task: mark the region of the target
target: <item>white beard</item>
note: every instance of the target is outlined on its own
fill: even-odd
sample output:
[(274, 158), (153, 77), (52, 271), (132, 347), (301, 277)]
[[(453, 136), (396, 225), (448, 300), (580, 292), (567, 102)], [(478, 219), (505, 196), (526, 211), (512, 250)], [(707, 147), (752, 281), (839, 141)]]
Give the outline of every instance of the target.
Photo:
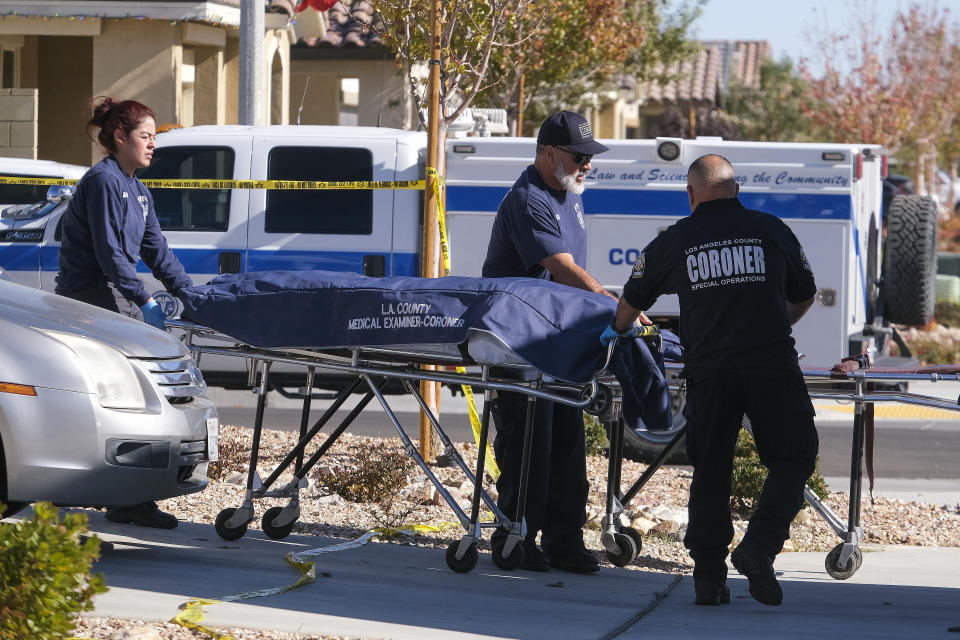
[(555, 177), (561, 184), (563, 190), (579, 195), (583, 193), (585, 189), (585, 184), (576, 182), (576, 178), (580, 173), (579, 169), (574, 175), (565, 174), (561, 164), (557, 163), (555, 170)]

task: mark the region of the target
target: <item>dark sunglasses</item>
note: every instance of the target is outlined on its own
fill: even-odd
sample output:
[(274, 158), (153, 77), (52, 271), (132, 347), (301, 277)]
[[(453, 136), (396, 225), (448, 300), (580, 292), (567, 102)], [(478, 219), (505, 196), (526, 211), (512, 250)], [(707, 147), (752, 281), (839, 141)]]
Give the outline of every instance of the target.
[(588, 154), (575, 151), (574, 150), (558, 146), (554, 148), (556, 148), (569, 154), (570, 154), (575, 163), (582, 166), (588, 163), (592, 160), (593, 154)]

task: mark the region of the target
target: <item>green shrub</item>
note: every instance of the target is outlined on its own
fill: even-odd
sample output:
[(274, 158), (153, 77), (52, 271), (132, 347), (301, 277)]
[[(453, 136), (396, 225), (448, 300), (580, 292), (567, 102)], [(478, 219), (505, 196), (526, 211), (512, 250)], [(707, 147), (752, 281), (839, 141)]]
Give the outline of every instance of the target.
[[(960, 344), (951, 338), (925, 332), (920, 332), (916, 336), (905, 341), (913, 356), (922, 364), (950, 364), (960, 361)], [(891, 348), (891, 355), (902, 355), (894, 343)]]
[(948, 327), (960, 327), (960, 305), (949, 302), (937, 302), (935, 305), (934, 318), (938, 324)]
[(384, 444), (373, 447), (365, 447), (358, 452), (353, 466), (321, 479), (322, 483), (335, 493), (352, 502), (371, 503), (379, 503), (396, 496), (406, 484), (408, 474), (415, 464), (414, 460), (401, 452), (389, 451)]
[(585, 443), (586, 455), (591, 456), (602, 455), (608, 446), (607, 434), (605, 428), (596, 417), (585, 413), (584, 417)]
[(93, 610), (93, 595), (105, 592), (107, 588), (101, 574), (90, 574), (92, 562), (99, 556), (99, 539), (92, 535), (83, 542), (81, 536), (87, 529), (87, 516), (83, 514), (67, 514), (60, 520), (58, 510), (49, 503), (40, 502), (34, 505), (35, 516), (15, 523), (0, 525), (0, 640), (52, 640), (66, 637), (74, 628), (74, 616), (77, 612)]
[[(767, 474), (767, 470), (761, 463), (757, 453), (754, 439), (746, 429), (742, 429), (739, 433), (735, 450), (731, 488), (731, 510), (741, 516), (748, 516), (752, 514), (763, 488)], [(816, 467), (807, 482), (808, 486), (822, 499), (826, 499), (829, 494), (827, 489), (825, 480), (819, 470), (819, 460)]]

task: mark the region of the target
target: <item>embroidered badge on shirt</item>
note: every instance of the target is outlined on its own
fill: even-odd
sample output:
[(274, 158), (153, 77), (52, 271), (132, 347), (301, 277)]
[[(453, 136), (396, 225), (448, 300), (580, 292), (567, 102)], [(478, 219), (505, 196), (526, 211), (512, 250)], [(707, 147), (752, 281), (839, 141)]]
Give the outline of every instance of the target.
[(145, 221), (149, 213), (148, 203), (148, 198), (143, 195), (138, 196), (138, 200), (142, 208), (144, 219)]
[(637, 258), (634, 264), (631, 275), (631, 279), (637, 278), (641, 278), (643, 276), (645, 268), (645, 253), (641, 252)]
[(812, 269), (804, 252), (801, 246), (800, 251), (802, 266), (808, 272), (812, 273)]

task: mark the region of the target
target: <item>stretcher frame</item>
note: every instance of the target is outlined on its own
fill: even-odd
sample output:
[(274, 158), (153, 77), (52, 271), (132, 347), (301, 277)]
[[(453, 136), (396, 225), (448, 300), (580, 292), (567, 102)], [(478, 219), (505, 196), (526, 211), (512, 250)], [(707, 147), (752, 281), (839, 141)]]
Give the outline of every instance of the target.
[[(522, 541), (527, 532), (524, 515), (531, 446), (533, 409), (538, 398), (581, 408), (594, 404), (601, 389), (596, 378), (582, 385), (545, 381), (544, 375), (518, 359), (479, 365), (479, 374), (438, 372), (419, 368), (424, 364), (451, 366), (477, 365), (458, 356), (418, 352), (397, 348), (357, 347), (328, 351), (312, 349), (270, 349), (253, 347), (212, 329), (183, 320), (166, 321), (170, 328), (183, 331), (183, 341), (198, 360), (204, 353), (246, 358), (248, 366), (248, 385), (258, 395), (246, 484), (241, 506), (222, 509), (215, 521), (216, 534), (227, 541), (243, 537), (255, 516), (254, 501), (263, 498), (287, 498), (287, 506), (267, 508), (260, 522), (265, 535), (278, 540), (289, 535), (299, 516), (299, 495), (307, 474), (374, 397), (403, 441), (405, 453), (413, 458), (455, 514), (465, 533), (446, 549), (446, 562), (451, 569), (462, 574), (473, 569), (478, 561), (477, 544), (486, 528), (503, 527), (509, 535), (493, 544), (493, 561), (500, 569), (513, 570), (523, 561)], [(483, 488), (492, 394), (495, 390), (525, 394), (528, 404), (523, 449), (517, 512), (512, 518), (502, 512)], [(303, 399), (298, 442), (266, 479), (260, 480), (257, 466), (271, 366), (278, 362), (306, 367), (306, 385), (296, 393)], [(469, 516), (430, 469), (400, 423), (382, 390), (390, 380), (398, 380), (417, 401), (443, 445), (444, 452), (474, 485)], [(423, 380), (483, 389), (484, 399), (475, 472), (468, 467), (415, 385)], [(332, 404), (312, 426), (308, 426), (316, 370), (327, 370), (352, 375), (354, 380), (338, 393)], [(352, 394), (366, 387), (365, 395), (310, 457), (304, 460), (306, 448)], [(523, 375), (523, 379), (496, 377), (490, 371), (514, 368)], [(282, 473), (293, 468), (294, 478), (281, 487), (273, 488)], [(487, 337), (480, 347), (489, 353), (497, 350), (496, 338)], [(481, 502), (494, 514), (491, 522), (480, 521)], [(198, 344), (197, 338), (222, 345)]]
[[(944, 365), (915, 368), (871, 368), (867, 356), (846, 359), (831, 369), (802, 369), (811, 399), (827, 399), (854, 403), (850, 465), (848, 510), (845, 522), (807, 485), (804, 489), (804, 499), (828, 525), (841, 540), (825, 557), (825, 569), (830, 576), (838, 580), (849, 579), (863, 564), (860, 544), (864, 539), (864, 529), (861, 520), (861, 508), (865, 451), (872, 452), (873, 415), (876, 403), (895, 402), (960, 412), (960, 398), (953, 402), (939, 398), (904, 391), (878, 390), (875, 386), (923, 381), (938, 382), (960, 380), (960, 366)], [(621, 490), (623, 431), (615, 381), (601, 380), (600, 400), (593, 403), (588, 411), (603, 410), (595, 415), (602, 415), (610, 435), (610, 447), (606, 510), (602, 525), (601, 541), (612, 564), (623, 566), (633, 560), (641, 548), (641, 536), (634, 528), (620, 524), (622, 511), (685, 439), (686, 426), (676, 429), (672, 438), (643, 472), (625, 492)], [(678, 374), (683, 366), (676, 363), (666, 363), (668, 373)], [(743, 426), (752, 433), (751, 425), (745, 415)], [(671, 385), (673, 389), (682, 392), (677, 385)]]

